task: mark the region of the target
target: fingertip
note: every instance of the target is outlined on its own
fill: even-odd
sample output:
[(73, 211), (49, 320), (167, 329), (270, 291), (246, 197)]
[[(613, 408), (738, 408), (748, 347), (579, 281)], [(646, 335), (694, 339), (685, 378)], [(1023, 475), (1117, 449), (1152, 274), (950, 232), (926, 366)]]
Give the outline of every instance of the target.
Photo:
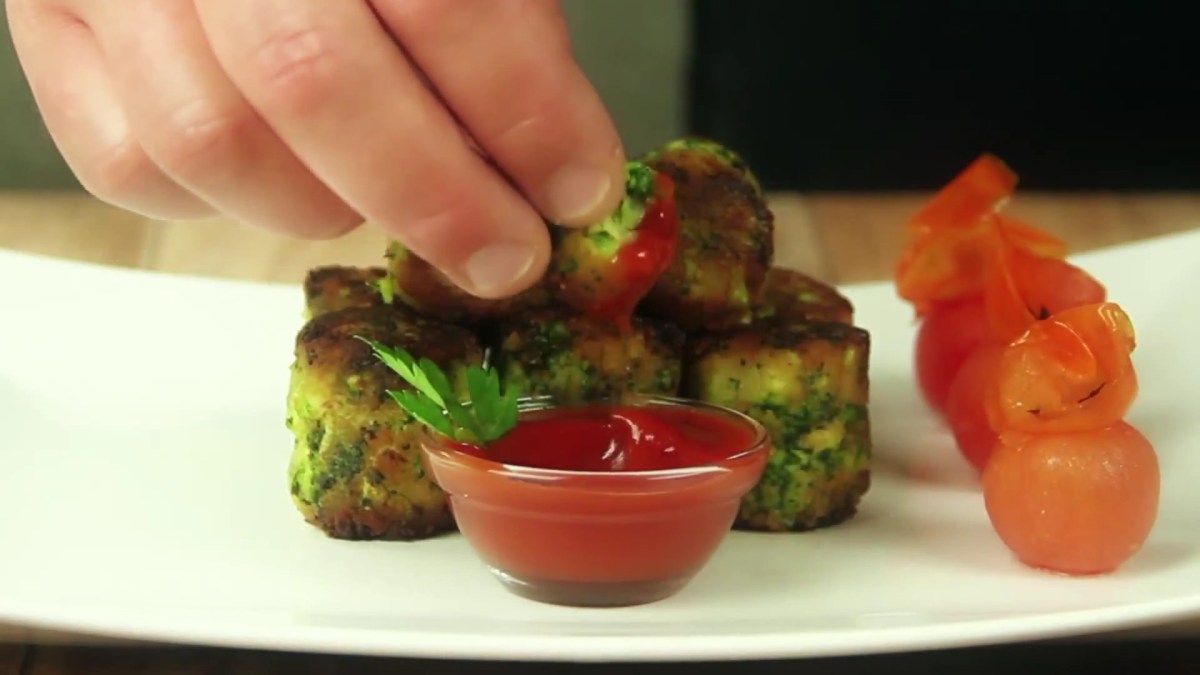
[(347, 209), (341, 217), (329, 220), (320, 226), (299, 231), (288, 229), (294, 234), (298, 233), (312, 240), (323, 241), (335, 240), (347, 235), (364, 225), (366, 221), (361, 215), (354, 211)]
[(528, 289), (540, 279), (548, 263), (537, 245), (529, 242), (501, 241), (486, 245), (469, 256), (464, 263), (460, 272), (466, 283), (466, 290), (472, 294), (485, 299), (497, 299), (510, 297)]
[[(458, 202), (454, 208), (423, 218), (379, 222), (389, 238), (399, 241), (405, 248), (437, 270), (450, 282), (467, 294), (486, 300), (498, 300), (514, 296), (537, 285), (549, 266), (551, 250), (550, 232), (544, 220), (514, 193), (509, 199), (483, 198), (478, 192), (473, 199)], [(497, 179), (495, 187), (503, 187)]]
[(551, 253), (551, 243), (548, 229), (543, 221), (530, 209), (527, 227), (494, 228), (489, 230), (490, 236), (462, 259), (456, 270), (459, 284), (469, 293), (483, 299), (502, 299), (512, 297), (529, 289), (541, 281), (549, 265)]
[(573, 160), (556, 170), (546, 182), (540, 200), (546, 217), (554, 223), (569, 227), (584, 227), (600, 221), (607, 217), (614, 211), (625, 196), (625, 155), (622, 147), (618, 145), (608, 157), (600, 160)]

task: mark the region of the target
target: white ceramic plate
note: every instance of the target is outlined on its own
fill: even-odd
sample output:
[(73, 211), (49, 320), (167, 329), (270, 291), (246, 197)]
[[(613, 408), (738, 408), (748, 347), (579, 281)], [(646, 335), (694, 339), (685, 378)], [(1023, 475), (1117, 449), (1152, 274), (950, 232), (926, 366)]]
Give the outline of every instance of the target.
[(911, 382), (911, 315), (887, 284), (849, 287), (861, 323), (873, 334), (871, 410), (876, 440), (875, 482), (858, 517), (832, 530), (790, 535), (734, 533), (703, 573), (678, 596), (658, 604), (619, 610), (581, 610), (532, 604), (504, 592), (458, 536), (417, 543), (334, 542), (300, 520), (289, 499), (284, 472), (291, 446), (283, 411), (291, 344), (301, 319), (299, 288), (180, 278), (0, 253), (0, 621), (107, 636), (243, 647), (433, 657), (593, 661), (779, 658), (937, 648), (1076, 634), (1200, 615), (1200, 437), (1193, 377), (1200, 372), (1200, 321), (1195, 310), (1200, 284), (1200, 232), (1078, 257), (1131, 313), (1141, 337), (1135, 360), (1144, 387), (1130, 418), (1158, 445), (1164, 477), (1160, 518), (1146, 548), (1116, 575), (1078, 580), (1029, 570), (1013, 560), (987, 523), (978, 487), (945, 433), (924, 410)]

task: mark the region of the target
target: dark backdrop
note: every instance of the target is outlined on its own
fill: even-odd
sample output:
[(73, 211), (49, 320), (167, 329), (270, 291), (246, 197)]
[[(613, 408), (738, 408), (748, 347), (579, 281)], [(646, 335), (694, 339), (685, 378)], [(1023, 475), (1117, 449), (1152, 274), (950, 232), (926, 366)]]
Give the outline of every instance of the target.
[(1195, 13), (1188, 5), (1131, 1), (1008, 0), (941, 2), (925, 0), (695, 0), (689, 110), (691, 131), (717, 138), (743, 153), (769, 187), (818, 190), (927, 189), (942, 183), (981, 151), (993, 151), (1009, 162), (1029, 189), (1159, 189), (1200, 188), (1200, 44)]

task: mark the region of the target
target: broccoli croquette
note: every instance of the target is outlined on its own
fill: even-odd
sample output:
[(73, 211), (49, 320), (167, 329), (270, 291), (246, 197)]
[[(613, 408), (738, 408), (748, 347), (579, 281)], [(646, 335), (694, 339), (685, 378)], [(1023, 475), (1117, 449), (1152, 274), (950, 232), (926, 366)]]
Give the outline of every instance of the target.
[(783, 322), (794, 322), (817, 321), (853, 324), (854, 313), (851, 302), (830, 285), (797, 271), (781, 268), (772, 268), (767, 274), (761, 301), (756, 309), (756, 319)]
[(552, 396), (564, 402), (573, 403), (603, 401), (623, 394), (676, 395), (681, 377), (681, 363), (684, 337), (682, 332), (675, 327), (637, 318), (633, 320), (630, 330), (626, 331), (612, 323), (582, 316), (547, 311), (502, 325), (496, 357), (501, 376), (508, 386), (514, 386), (529, 396)]
[(380, 267), (363, 268), (344, 266), (323, 266), (311, 270), (306, 274), (303, 285), (305, 301), (305, 318), (310, 319), (323, 314), (349, 307), (369, 307), (390, 304), (385, 287), (381, 287), (387, 271)]
[(872, 449), (868, 411), (869, 336), (864, 330), (843, 324), (815, 322), (807, 323), (756, 325), (719, 336), (704, 336), (689, 344), (683, 387), (684, 395), (738, 410), (761, 422), (772, 435), (773, 449), (761, 481), (744, 500), (736, 523), (741, 528), (774, 531), (807, 530), (836, 524), (852, 516), (870, 484), (869, 463)]
[(414, 352), (438, 364), (464, 396), (466, 391), (465, 369), (483, 362), (483, 349), (474, 336), (464, 329), (419, 318), (385, 307), (337, 309), (308, 321), (297, 335), (289, 389), (287, 425), (294, 435), (294, 448), (288, 471), (292, 498), (305, 518), (336, 539), (419, 539), (455, 528), (446, 497), (426, 473), (418, 444), (421, 426), (385, 392), (411, 387), (375, 357), (369, 345), (354, 336), (359, 336)]
[(641, 304), (640, 312), (673, 323), (690, 332), (724, 330), (750, 324), (768, 271), (774, 260), (774, 218), (754, 178), (718, 144), (694, 142), (671, 143), (647, 155), (645, 162), (654, 169), (665, 173), (673, 180), (680, 230), (676, 254), (671, 265), (661, 276)]

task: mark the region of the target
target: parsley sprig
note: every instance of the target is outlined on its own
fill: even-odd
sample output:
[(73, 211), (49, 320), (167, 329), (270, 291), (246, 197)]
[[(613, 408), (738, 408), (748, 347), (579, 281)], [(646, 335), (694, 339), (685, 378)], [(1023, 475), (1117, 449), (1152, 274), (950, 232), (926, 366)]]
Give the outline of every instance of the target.
[(427, 426), (453, 440), (466, 443), (483, 444), (499, 439), (516, 425), (518, 416), (518, 392), (510, 387), (502, 392), (498, 372), (491, 367), (471, 366), (466, 372), (469, 398), (468, 403), (459, 400), (447, 376), (437, 365), (427, 358), (416, 359), (402, 348), (389, 347), (371, 339), (355, 336), (371, 347), (377, 358), (412, 386), (413, 390), (387, 390), (387, 394), (399, 405)]

